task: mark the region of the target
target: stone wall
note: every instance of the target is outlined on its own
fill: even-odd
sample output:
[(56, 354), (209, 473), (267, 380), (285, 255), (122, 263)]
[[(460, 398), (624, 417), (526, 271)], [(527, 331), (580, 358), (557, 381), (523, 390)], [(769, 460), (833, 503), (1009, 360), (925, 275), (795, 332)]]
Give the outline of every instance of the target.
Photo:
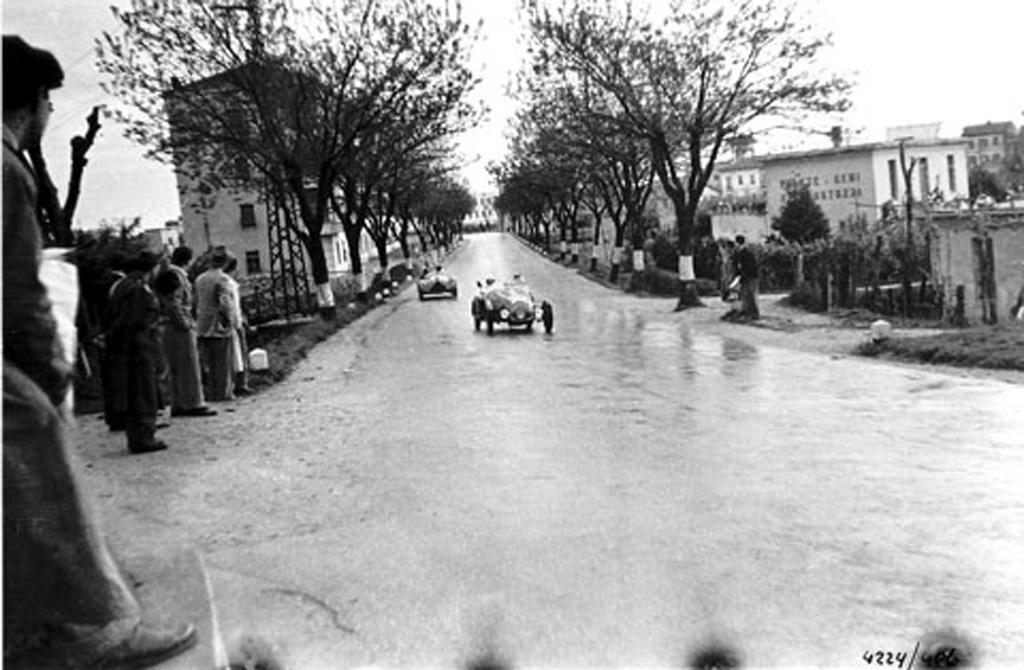
[(1024, 211), (967, 213), (934, 218), (927, 224), (931, 237), (931, 252), (933, 272), (936, 280), (943, 289), (947, 314), (954, 314), (957, 286), (964, 287), (964, 315), (970, 324), (985, 323), (987, 297), (982, 277), (983, 265), (977, 250), (988, 247), (987, 239), (991, 242), (995, 290), (993, 304), (995, 317), (998, 323), (1006, 323), (1009, 319), (1010, 311), (1024, 287)]

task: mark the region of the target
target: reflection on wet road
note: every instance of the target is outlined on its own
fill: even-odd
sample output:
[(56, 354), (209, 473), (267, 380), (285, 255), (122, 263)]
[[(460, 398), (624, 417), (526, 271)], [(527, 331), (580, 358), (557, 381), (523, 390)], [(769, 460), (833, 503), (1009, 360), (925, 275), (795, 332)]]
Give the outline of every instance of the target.
[[(473, 236), (450, 267), (460, 280), (459, 301), (405, 301), (374, 332), (338, 396), (359, 414), (372, 467), (364, 483), (371, 520), (352, 540), (368, 545), (348, 569), (365, 585), (361, 596), (376, 661), (385, 664), (448, 663), (468, 646), (467, 635), (498, 648), (515, 665), (680, 665), (697, 646), (715, 641), (730, 645), (747, 665), (859, 665), (866, 650), (910, 651), (925, 632), (954, 627), (975, 640), (983, 663), (1016, 664), (1024, 659), (1024, 387), (957, 379), (860, 360), (831, 358), (765, 348), (695, 330), (664, 301), (617, 295), (536, 257), (509, 237)], [(488, 273), (503, 277), (522, 271), (537, 295), (555, 305), (555, 333), (474, 332), (469, 312), (472, 282)]]

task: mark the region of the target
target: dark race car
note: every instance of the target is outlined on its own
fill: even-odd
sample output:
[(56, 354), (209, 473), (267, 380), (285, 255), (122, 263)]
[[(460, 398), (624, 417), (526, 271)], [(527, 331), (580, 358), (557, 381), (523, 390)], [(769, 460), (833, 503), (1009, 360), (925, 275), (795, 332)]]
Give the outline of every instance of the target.
[(543, 301), (538, 304), (528, 286), (521, 279), (499, 284), (491, 280), (483, 284), (478, 281), (479, 293), (472, 301), (471, 308), (475, 329), (479, 330), (482, 324), (486, 324), (487, 334), (493, 334), (495, 324), (504, 323), (511, 327), (522, 327), (531, 332), (535, 322), (542, 322), (546, 333), (550, 334), (553, 329), (553, 309), (550, 303)]
[(420, 300), (433, 296), (449, 296), (452, 298), (457, 298), (457, 280), (439, 266), (431, 270), (425, 270), (416, 284)]

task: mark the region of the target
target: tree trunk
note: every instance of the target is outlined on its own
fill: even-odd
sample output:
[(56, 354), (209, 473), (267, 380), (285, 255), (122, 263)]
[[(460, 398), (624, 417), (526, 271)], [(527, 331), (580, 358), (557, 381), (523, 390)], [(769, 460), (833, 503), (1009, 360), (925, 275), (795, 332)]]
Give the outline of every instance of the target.
[(64, 212), (55, 186), (49, 174), (47, 165), (39, 146), (35, 145), (28, 149), (29, 158), (36, 176), (36, 180), (39, 188), (38, 201), (42, 215), (41, 222), (44, 246), (56, 245), (62, 247), (71, 246), (72, 242), (70, 227), (66, 222)]
[(559, 251), (559, 262), (563, 262), (567, 251), (567, 222), (564, 213), (559, 216), (559, 232), (560, 236), (559, 240), (560, 244)]
[(345, 226), (345, 236), (349, 251), (351, 273), (357, 283), (357, 299), (364, 302), (366, 298), (366, 291), (365, 280), (363, 276), (363, 268), (360, 245), (361, 237), (361, 226)]
[(688, 206), (677, 202), (673, 199), (675, 207), (679, 237), (679, 298), (674, 311), (681, 311), (688, 308), (703, 306), (697, 292), (695, 275), (693, 265), (695, 218), (696, 220), (696, 209), (695, 205)]
[(579, 221), (577, 217), (573, 217), (571, 224), (571, 263), (574, 265), (578, 264), (579, 260)]
[(310, 233), (300, 236), (310, 260), (311, 269), (315, 286), (318, 311), (321, 317), (326, 320), (333, 319), (335, 312), (335, 302), (322, 242), (318, 231), (316, 234)]
[(385, 273), (389, 266), (389, 261), (387, 247), (387, 236), (380, 236), (375, 239), (375, 244), (378, 255), (378, 262), (380, 266), (380, 272)]
[(71, 171), (69, 179), (67, 199), (64, 204), (64, 219), (69, 235), (73, 222), (73, 218), (81, 190), (81, 183), (85, 167), (87, 163), (87, 153), (93, 144), (101, 125), (99, 121), (99, 106), (94, 106), (87, 118), (87, 131), (85, 136), (76, 136), (71, 141)]
[(617, 282), (619, 277), (624, 241), (624, 225), (616, 221), (615, 226), (614, 246), (609, 276), (609, 280), (613, 283)]

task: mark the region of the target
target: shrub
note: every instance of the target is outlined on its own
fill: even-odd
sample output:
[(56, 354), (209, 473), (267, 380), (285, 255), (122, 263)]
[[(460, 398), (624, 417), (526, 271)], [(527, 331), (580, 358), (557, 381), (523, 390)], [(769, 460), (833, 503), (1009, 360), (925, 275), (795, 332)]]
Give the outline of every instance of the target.
[(799, 185), (788, 190), (785, 202), (779, 216), (774, 218), (772, 222), (772, 228), (780, 233), (784, 239), (801, 243), (810, 242), (828, 236), (829, 231), (828, 221), (821, 208), (815, 200), (807, 185)]
[(655, 267), (672, 272), (678, 272), (678, 253), (676, 245), (664, 234), (660, 234), (654, 239), (651, 251), (652, 260)]
[(721, 259), (718, 244), (711, 236), (698, 239), (694, 246), (694, 272), (696, 277), (708, 279), (717, 282), (721, 276)]
[(821, 291), (818, 286), (808, 282), (803, 282), (796, 287), (783, 301), (786, 305), (802, 308), (812, 312), (820, 312), (824, 311), (824, 304)]
[(671, 272), (655, 267), (648, 267), (641, 273), (635, 273), (631, 275), (629, 291), (643, 291), (653, 295), (666, 296), (675, 296), (679, 294), (679, 280), (677, 272)]
[(801, 250), (800, 245), (783, 243), (766, 243), (764, 244), (750, 244), (758, 259), (759, 267), (760, 290), (767, 292), (791, 290), (798, 283), (795, 273), (797, 258)]

